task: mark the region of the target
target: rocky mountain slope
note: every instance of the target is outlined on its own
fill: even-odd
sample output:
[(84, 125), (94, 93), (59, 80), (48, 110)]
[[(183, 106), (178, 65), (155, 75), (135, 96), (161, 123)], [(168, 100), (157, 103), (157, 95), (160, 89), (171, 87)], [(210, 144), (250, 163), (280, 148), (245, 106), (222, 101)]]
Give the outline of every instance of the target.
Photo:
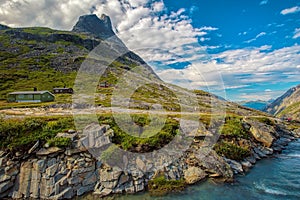
[[(110, 18), (103, 15), (100, 20), (96, 15), (81, 16), (71, 32), (67, 31), (62, 31), (39, 27), (29, 28), (10, 28), (5, 26), (1, 26), (0, 33), (0, 99), (5, 100), (8, 93), (13, 91), (22, 90), (31, 90), (34, 86), (41, 90), (47, 90), (52, 91), (52, 87), (72, 87), (74, 83), (78, 70), (83, 62), (87, 58), (89, 53), (103, 41), (113, 36), (113, 41), (109, 39), (110, 46), (106, 51), (112, 54), (121, 50), (126, 53), (118, 57), (110, 63), (105, 73), (99, 81), (108, 85), (115, 85), (118, 77), (131, 69), (136, 68), (135, 75), (144, 77), (148, 79), (160, 81), (158, 77), (148, 65), (137, 55), (129, 50), (115, 34), (112, 30)], [(104, 97), (97, 103), (102, 104), (108, 104), (108, 98)], [(105, 93), (109, 95), (110, 91), (101, 91), (99, 87), (97, 93)], [(67, 102), (67, 98), (61, 100)]]
[(273, 114), (279, 117), (291, 117), (291, 118), (299, 120), (300, 118), (300, 85), (299, 85), (290, 89), (284, 94), (278, 98), (273, 102), (265, 108), (265, 111), (269, 113)]
[[(252, 110), (244, 108), (235, 104), (229, 103), (222, 99), (208, 93), (201, 91), (192, 91), (165, 83), (156, 75), (152, 69), (141, 57), (127, 49), (125, 45), (114, 33), (111, 26), (110, 17), (103, 15), (99, 18), (95, 15), (81, 16), (71, 31), (60, 31), (42, 27), (24, 28), (11, 28), (2, 25), (0, 31), (0, 107), (2, 108), (37, 106), (37, 104), (12, 104), (5, 103), (8, 92), (32, 90), (34, 86), (41, 90), (47, 90), (51, 91), (55, 87), (73, 87), (79, 69), (84, 62), (89, 62), (94, 64), (98, 70), (105, 65), (109, 65), (99, 80), (99, 85), (96, 89), (95, 100), (95, 105), (107, 106), (111, 106), (111, 100), (113, 93), (116, 88), (127, 88), (128, 91), (134, 91), (130, 100), (130, 108), (149, 109), (155, 104), (159, 104), (167, 110), (174, 111), (180, 109), (180, 105), (189, 107), (184, 110), (194, 110), (197, 106), (199, 111), (210, 113), (212, 109), (224, 111), (225, 110), (238, 113), (251, 114)], [(72, 95), (56, 95), (56, 100), (53, 104), (70, 104), (72, 101)], [(96, 52), (101, 59), (101, 61), (90, 56), (89, 53), (101, 44), (107, 44), (100, 51)], [(117, 58), (110, 63), (103, 63), (106, 57), (111, 57), (117, 54)], [(115, 106), (122, 106), (123, 102), (118, 101)], [(124, 73), (127, 77), (120, 81), (120, 77), (124, 77)], [(135, 88), (139, 83), (141, 87)], [(39, 106), (50, 106), (42, 104)], [(106, 86), (101, 88), (101, 84)]]

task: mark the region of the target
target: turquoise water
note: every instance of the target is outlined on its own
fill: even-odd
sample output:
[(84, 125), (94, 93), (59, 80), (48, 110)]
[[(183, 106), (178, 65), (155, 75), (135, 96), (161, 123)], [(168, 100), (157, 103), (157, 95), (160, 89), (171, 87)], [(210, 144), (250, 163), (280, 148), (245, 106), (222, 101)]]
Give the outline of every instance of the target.
[(244, 176), (239, 176), (234, 184), (216, 184), (208, 182), (189, 187), (183, 192), (179, 194), (174, 194), (158, 198), (159, 197), (150, 197), (148, 193), (133, 195), (126, 195), (112, 198), (118, 200), (153, 200), (157, 199), (176, 200), (220, 200), (248, 199), (251, 200), (272, 200), (276, 199), (293, 200), (300, 199), (300, 140), (295, 141), (297, 142), (290, 143), (286, 150), (283, 151), (283, 153), (270, 158), (259, 161), (251, 171)]

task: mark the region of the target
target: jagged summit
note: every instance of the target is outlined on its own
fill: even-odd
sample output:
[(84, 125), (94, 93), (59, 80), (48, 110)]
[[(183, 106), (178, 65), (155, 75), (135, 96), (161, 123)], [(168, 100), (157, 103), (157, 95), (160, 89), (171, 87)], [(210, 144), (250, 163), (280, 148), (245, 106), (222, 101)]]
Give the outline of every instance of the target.
[(94, 14), (90, 14), (92, 15), (85, 15), (81, 16), (75, 26), (74, 26), (72, 31), (74, 32), (83, 33), (89, 34), (100, 39), (106, 39), (115, 35), (115, 34), (112, 29), (112, 25), (111, 22), (110, 17), (104, 14), (103, 13), (99, 19), (98, 16)]

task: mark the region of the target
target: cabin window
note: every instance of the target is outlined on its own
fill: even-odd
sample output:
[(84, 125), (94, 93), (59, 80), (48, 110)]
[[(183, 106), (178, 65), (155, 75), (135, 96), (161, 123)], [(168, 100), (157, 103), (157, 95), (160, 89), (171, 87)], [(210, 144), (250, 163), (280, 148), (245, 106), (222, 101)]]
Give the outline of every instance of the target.
[(20, 99), (24, 99), (25, 98), (24, 94), (20, 94), (19, 97)]

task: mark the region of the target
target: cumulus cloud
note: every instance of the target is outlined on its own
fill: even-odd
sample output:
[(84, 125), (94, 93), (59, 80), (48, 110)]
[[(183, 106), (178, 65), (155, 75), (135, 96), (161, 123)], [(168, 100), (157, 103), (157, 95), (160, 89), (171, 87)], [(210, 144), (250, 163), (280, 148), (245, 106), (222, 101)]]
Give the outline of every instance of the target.
[(295, 6), (295, 7), (285, 9), (280, 12), (282, 15), (292, 14), (295, 13), (300, 12), (300, 7), (299, 6)]
[(96, 0), (49, 0), (2, 0), (0, 3), (0, 23), (13, 27), (36, 26), (45, 26), (53, 28), (62, 29), (71, 29), (74, 24), (77, 20), (80, 15), (86, 14), (90, 13), (94, 5), (100, 1)]
[(294, 32), (293, 40), (294, 39), (296, 39), (300, 37), (300, 28), (296, 28)]
[[(163, 70), (158, 73), (163, 79), (174, 84), (179, 78), (187, 78), (191, 82), (190, 87), (195, 88), (204, 88), (208, 86), (217, 90), (224, 81), (226, 89), (240, 88), (255, 84), (271, 83), (273, 84), (285, 82), (298, 82), (300, 73), (298, 69), (300, 62), (300, 47), (298, 44), (293, 46), (271, 51), (264, 51), (266, 50), (270, 50), (271, 46), (264, 46), (257, 48), (249, 48), (233, 50), (229, 50), (213, 55), (212, 56), (209, 62), (202, 62), (194, 63), (184, 69), (173, 69)], [(220, 74), (222, 75), (222, 79), (219, 78)]]
[(199, 49), (198, 39), (208, 34), (207, 32), (219, 30), (215, 27), (209, 27), (195, 28), (190, 24), (192, 22), (186, 13), (187, 11), (182, 8), (168, 13), (163, 1), (139, 1), (139, 6), (134, 5), (129, 1), (110, 0), (103, 4), (97, 5), (95, 13), (98, 15), (105, 13), (111, 17), (118, 35), (130, 49), (142, 56), (147, 62), (161, 62), (164, 64), (172, 64), (176, 62), (192, 62), (203, 57), (203, 52), (205, 55), (205, 47)]

